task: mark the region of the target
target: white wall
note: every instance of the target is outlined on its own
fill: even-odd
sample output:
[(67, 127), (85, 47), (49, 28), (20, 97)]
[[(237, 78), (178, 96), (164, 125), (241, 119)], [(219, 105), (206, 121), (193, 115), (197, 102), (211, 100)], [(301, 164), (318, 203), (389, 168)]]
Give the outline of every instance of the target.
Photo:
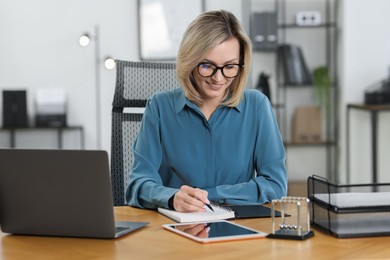
[[(118, 59), (129, 60), (139, 60), (138, 49), (137, 0), (118, 0), (107, 1), (95, 0), (0, 0), (0, 90), (28, 88), (29, 115), (34, 115), (33, 96), (36, 88), (62, 87), (68, 90), (68, 121), (70, 125), (84, 125), (87, 149), (96, 149), (96, 126), (94, 56), (93, 45), (83, 48), (78, 45), (78, 38), (85, 32), (93, 33), (94, 25), (100, 25), (101, 60), (108, 55)], [(340, 0), (342, 9), (340, 36), (340, 87), (341, 91), (340, 122), (340, 181), (345, 180), (345, 110), (347, 102), (363, 102), (363, 92), (366, 87), (386, 77), (390, 63), (390, 35), (387, 28), (390, 23), (390, 0)], [(367, 180), (370, 175), (370, 149), (368, 119), (366, 115), (359, 113), (352, 118), (353, 124), (352, 144), (354, 152), (352, 160), (353, 181)], [(111, 105), (115, 81), (115, 71), (108, 71), (100, 65), (102, 94), (101, 105), (102, 149), (109, 151), (111, 139)], [(388, 124), (390, 115), (384, 115), (381, 119), (381, 133), (380, 164), (381, 180), (385, 180), (385, 174), (389, 171), (386, 160), (386, 153), (390, 144), (386, 137), (390, 128)], [(242, 6), (245, 2), (234, 0), (206, 0), (206, 9), (227, 9), (236, 14), (240, 20), (244, 20)], [(267, 70), (267, 65), (260, 62), (255, 65), (259, 68)], [(270, 0), (252, 0), (257, 3), (264, 1), (269, 5)], [(251, 78), (255, 84), (257, 72)], [(264, 54), (265, 61), (270, 59)], [(0, 123), (2, 113), (0, 105)]]
[[(95, 25), (100, 26), (100, 59), (104, 59), (108, 55), (116, 58), (128, 60), (138, 60), (137, 19), (136, 1), (117, 0), (113, 1), (77, 0), (56, 1), (44, 0), (1, 0), (0, 6), (0, 89), (28, 89), (28, 106), (31, 124), (34, 113), (33, 99), (36, 89), (58, 87), (66, 89), (68, 94), (68, 125), (84, 125), (86, 149), (96, 149), (96, 119), (94, 57), (93, 43), (87, 47), (83, 48), (78, 43), (79, 37), (86, 32), (93, 34)], [(111, 118), (111, 105), (115, 81), (115, 70), (108, 71), (100, 63), (102, 98), (101, 103), (102, 121), (102, 149), (109, 150), (110, 146)], [(2, 114), (0, 109), (0, 119)]]
[[(68, 125), (84, 125), (86, 149), (97, 149), (95, 73), (94, 68), (95, 61), (93, 41), (88, 47), (81, 47), (78, 43), (79, 37), (86, 32), (93, 35), (95, 25), (99, 25), (100, 33), (100, 56), (101, 62), (107, 55), (117, 59), (139, 61), (138, 39), (137, 0), (118, 0), (110, 1), (88, 0), (11, 0), (1, 0), (0, 8), (0, 91), (6, 89), (28, 89), (28, 109), (30, 125), (33, 125), (35, 91), (39, 88), (66, 88), (68, 95)], [(115, 70), (106, 70), (100, 62), (101, 88), (101, 148), (110, 152), (111, 142), (111, 106), (115, 82)], [(229, 0), (214, 0), (206, 3), (206, 9), (223, 9), (233, 10), (238, 17), (241, 13), (241, 1)], [(0, 133), (0, 146), (7, 146), (8, 142), (6, 133)], [(26, 147), (33, 146), (36, 142), (26, 142), (19, 142), (21, 146)], [(0, 122), (2, 122), (2, 106), (0, 106)], [(20, 140), (27, 140), (22, 136)]]
[[(341, 92), (340, 121), (340, 153), (341, 157), (340, 176), (340, 181), (346, 181), (346, 166), (345, 162), (346, 150), (346, 133), (345, 128), (346, 104), (351, 103), (364, 103), (364, 92), (368, 87), (376, 84), (388, 76), (390, 65), (390, 35), (389, 31), (390, 17), (389, 13), (390, 7), (390, 1), (384, 0), (342, 0), (342, 8), (340, 37), (340, 88)], [(351, 154), (350, 158), (351, 182), (356, 183), (371, 182), (371, 137), (369, 116), (368, 112), (360, 112), (355, 110), (350, 113), (350, 122), (351, 132), (349, 133)], [(389, 137), (390, 115), (388, 111), (380, 115), (378, 159), (379, 157), (379, 182), (390, 182), (390, 164), (388, 158), (390, 143)]]

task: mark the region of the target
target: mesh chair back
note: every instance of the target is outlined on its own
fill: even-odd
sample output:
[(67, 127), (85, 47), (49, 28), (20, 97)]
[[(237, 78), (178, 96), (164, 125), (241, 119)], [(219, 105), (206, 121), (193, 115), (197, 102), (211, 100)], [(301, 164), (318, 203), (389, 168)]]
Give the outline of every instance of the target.
[(133, 160), (133, 154), (131, 148), (135, 139), (138, 134), (142, 117), (142, 111), (138, 108), (144, 108), (147, 101), (153, 93), (163, 90), (170, 90), (179, 86), (176, 79), (175, 63), (132, 62), (128, 61), (116, 60), (116, 83), (112, 111), (112, 128), (111, 151), (111, 176), (114, 205), (119, 206), (126, 205), (125, 196), (125, 189), (128, 183), (130, 170)]

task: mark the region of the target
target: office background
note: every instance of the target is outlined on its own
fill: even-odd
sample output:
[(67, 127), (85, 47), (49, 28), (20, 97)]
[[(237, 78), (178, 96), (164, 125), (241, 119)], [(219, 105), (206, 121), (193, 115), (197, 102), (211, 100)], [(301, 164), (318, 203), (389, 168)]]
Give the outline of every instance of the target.
[[(124, 60), (139, 61), (137, 0), (115, 0), (111, 1), (95, 0), (60, 0), (56, 1), (44, 0), (0, 0), (0, 89), (28, 89), (28, 111), (32, 125), (34, 112), (34, 92), (40, 88), (63, 88), (67, 90), (68, 106), (68, 125), (83, 125), (85, 133), (85, 148), (90, 149), (102, 149), (110, 151), (111, 133), (111, 105), (115, 82), (115, 70), (104, 69), (103, 60), (109, 56)], [(388, 30), (390, 2), (386, 0), (340, 0), (338, 54), (339, 98), (339, 163), (338, 174), (341, 183), (346, 181), (345, 113), (347, 103), (362, 103), (365, 89), (388, 76), (390, 69), (390, 35)], [(371, 177), (371, 153), (369, 117), (366, 113), (357, 112), (351, 116), (351, 182), (369, 182)], [(379, 182), (390, 182), (390, 177), (387, 173), (390, 167), (386, 157), (390, 148), (390, 113), (384, 113), (380, 115), (378, 156), (379, 160)], [(87, 47), (81, 48), (78, 41), (81, 35), (86, 32), (93, 36), (95, 26), (99, 26), (99, 36), (100, 51), (99, 55), (100, 91), (100, 134), (97, 130), (95, 68), (95, 52), (93, 42)], [(293, 159), (297, 161), (289, 170), (290, 180), (305, 180), (308, 175), (322, 173), (324, 166), (315, 160), (309, 160), (304, 155)], [(226, 9), (231, 11), (244, 21), (242, 0), (205, 0), (205, 10), (218, 9)], [(30, 133), (21, 137), (22, 147), (33, 147), (38, 144), (48, 148), (56, 145), (41, 136)], [(7, 133), (0, 132), (0, 147), (8, 146)], [(76, 145), (72, 136), (66, 136), (65, 148), (71, 148)], [(271, 0), (255, 0), (268, 6)], [(255, 73), (252, 77), (252, 87), (258, 77)], [(264, 55), (264, 65), (266, 70), (267, 57)], [(46, 137), (50, 134), (44, 133)]]

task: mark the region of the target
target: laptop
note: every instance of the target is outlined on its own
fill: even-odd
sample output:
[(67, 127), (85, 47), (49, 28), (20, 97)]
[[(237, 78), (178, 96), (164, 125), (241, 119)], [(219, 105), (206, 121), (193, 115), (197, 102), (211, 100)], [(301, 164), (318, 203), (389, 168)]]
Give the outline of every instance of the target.
[(115, 222), (114, 217), (113, 202), (109, 169), (108, 155), (106, 151), (78, 150), (45, 150), (23, 149), (0, 149), (0, 224), (2, 232), (15, 234), (72, 237), (99, 238), (117, 238), (146, 226), (148, 222)]

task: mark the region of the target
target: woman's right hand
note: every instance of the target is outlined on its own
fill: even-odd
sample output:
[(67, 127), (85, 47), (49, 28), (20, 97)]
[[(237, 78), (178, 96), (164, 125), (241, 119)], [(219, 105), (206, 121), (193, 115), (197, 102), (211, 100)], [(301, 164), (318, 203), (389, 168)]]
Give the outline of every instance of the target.
[(210, 202), (207, 197), (208, 196), (208, 192), (204, 190), (202, 190), (198, 188), (193, 188), (185, 185), (184, 184), (174, 196), (173, 203), (174, 209), (179, 212), (206, 212), (205, 205), (210, 203)]

